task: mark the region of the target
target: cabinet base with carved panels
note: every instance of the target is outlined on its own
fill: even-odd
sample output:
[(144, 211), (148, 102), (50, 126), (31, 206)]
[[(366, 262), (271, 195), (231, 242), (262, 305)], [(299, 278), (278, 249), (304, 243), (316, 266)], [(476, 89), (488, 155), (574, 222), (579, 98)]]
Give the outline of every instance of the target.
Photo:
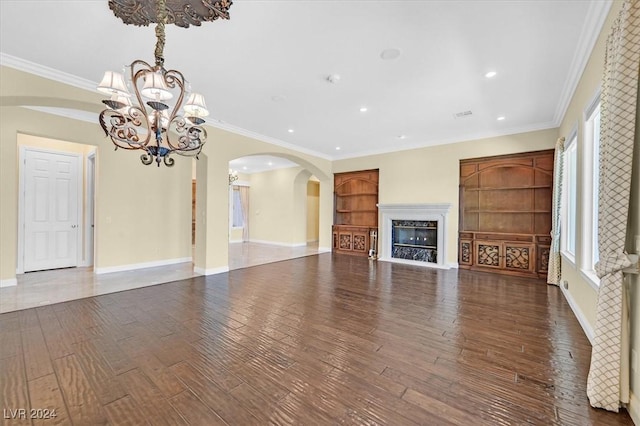
[(341, 253), (361, 255), (368, 255), (370, 247), (370, 232), (378, 228), (338, 225), (334, 225), (333, 228), (332, 248), (334, 252)]
[(459, 242), (459, 268), (491, 272), (498, 272), (512, 275), (545, 278), (547, 272), (549, 252), (549, 241), (547, 236), (522, 235), (491, 233), (461, 232)]

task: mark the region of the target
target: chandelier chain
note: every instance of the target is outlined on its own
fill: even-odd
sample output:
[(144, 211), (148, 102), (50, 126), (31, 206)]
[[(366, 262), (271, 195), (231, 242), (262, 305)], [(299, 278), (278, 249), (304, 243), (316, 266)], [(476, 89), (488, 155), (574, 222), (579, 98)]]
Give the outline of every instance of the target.
[(162, 68), (164, 64), (164, 59), (163, 52), (165, 44), (165, 25), (167, 18), (166, 0), (157, 0), (157, 24), (155, 30), (156, 37), (157, 39), (155, 49), (155, 60), (156, 66)]

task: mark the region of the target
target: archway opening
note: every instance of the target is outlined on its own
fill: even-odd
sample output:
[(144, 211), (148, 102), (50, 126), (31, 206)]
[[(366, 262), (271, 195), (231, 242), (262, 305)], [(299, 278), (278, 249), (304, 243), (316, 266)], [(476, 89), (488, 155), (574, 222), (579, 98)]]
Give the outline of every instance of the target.
[(320, 209), (319, 204), (320, 187), (319, 180), (305, 167), (290, 159), (272, 155), (252, 155), (235, 159), (229, 162), (229, 270), (237, 269), (320, 253), (318, 246)]

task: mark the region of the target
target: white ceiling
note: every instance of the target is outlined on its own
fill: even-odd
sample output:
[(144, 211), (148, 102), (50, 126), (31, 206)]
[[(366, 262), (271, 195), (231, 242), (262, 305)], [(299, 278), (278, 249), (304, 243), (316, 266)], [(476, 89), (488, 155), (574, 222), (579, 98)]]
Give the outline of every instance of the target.
[[(195, 89), (206, 96), (213, 124), (328, 158), (341, 158), (553, 127), (558, 126), (611, 2), (590, 0), (392, 1), (258, 1), (236, 0), (230, 10), (231, 20), (211, 22), (187, 29), (168, 26), (164, 66), (182, 71)], [(106, 1), (60, 1), (0, 0), (0, 51), (3, 64), (33, 63), (72, 75), (65, 79), (93, 87), (108, 69), (116, 70), (138, 58), (153, 62), (154, 28), (127, 26), (111, 14)], [(381, 51), (391, 48), (400, 50), (399, 58), (383, 61)], [(473, 111), (470, 117), (455, 120), (454, 113)], [(331, 73), (341, 76), (335, 84), (326, 80)], [(498, 74), (490, 80), (483, 75), (493, 69)]]

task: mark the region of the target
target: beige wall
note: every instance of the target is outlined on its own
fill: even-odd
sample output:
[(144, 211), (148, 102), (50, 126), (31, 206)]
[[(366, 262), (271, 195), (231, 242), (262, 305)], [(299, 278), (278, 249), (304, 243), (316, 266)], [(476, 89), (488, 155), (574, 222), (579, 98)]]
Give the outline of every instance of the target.
[(320, 189), (319, 182), (313, 180), (309, 180), (307, 186), (307, 242), (313, 242), (318, 241), (319, 211), (319, 197)]
[[(333, 167), (335, 173), (369, 169), (379, 169), (379, 203), (452, 203), (448, 221), (447, 255), (444, 262), (452, 264), (457, 263), (459, 159), (532, 151), (553, 148), (557, 137), (557, 129), (540, 131), (424, 148), (358, 158), (336, 161)], [(381, 233), (380, 241), (385, 237)]]
[(293, 167), (252, 174), (250, 182), (250, 237), (251, 241), (265, 242), (288, 245), (301, 245), (306, 244), (307, 227), (307, 185), (309, 173), (300, 167)]

